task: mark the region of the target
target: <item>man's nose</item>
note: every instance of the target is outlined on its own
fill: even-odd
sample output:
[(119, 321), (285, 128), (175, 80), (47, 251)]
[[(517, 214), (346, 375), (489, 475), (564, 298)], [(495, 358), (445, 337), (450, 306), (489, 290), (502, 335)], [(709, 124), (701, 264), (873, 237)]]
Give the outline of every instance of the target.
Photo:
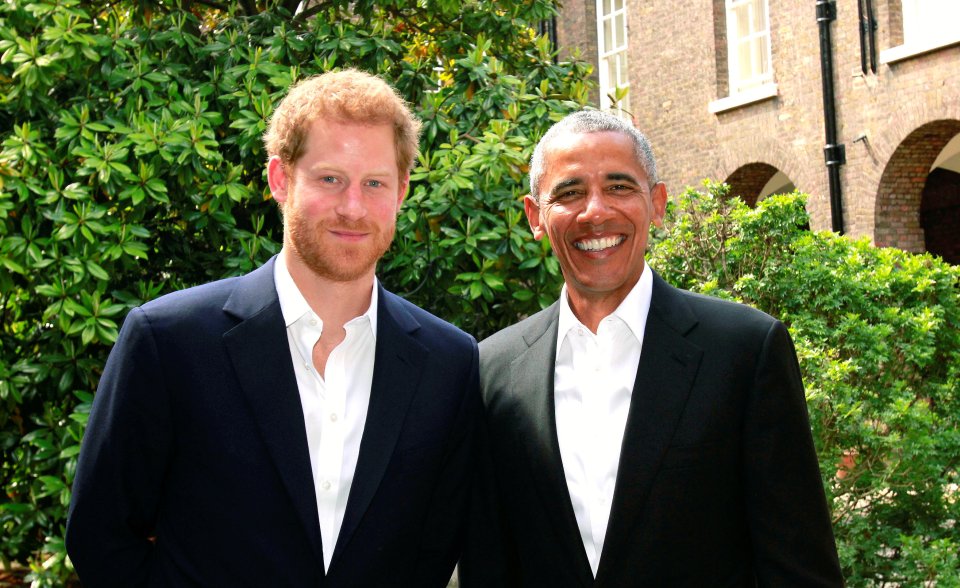
[(338, 215), (349, 220), (358, 220), (366, 215), (366, 211), (363, 196), (362, 187), (355, 183), (350, 183), (343, 191), (337, 204), (336, 211)]
[(592, 224), (601, 224), (609, 218), (610, 210), (606, 196), (600, 188), (591, 188), (586, 195), (583, 209), (579, 216), (580, 222), (584, 222)]

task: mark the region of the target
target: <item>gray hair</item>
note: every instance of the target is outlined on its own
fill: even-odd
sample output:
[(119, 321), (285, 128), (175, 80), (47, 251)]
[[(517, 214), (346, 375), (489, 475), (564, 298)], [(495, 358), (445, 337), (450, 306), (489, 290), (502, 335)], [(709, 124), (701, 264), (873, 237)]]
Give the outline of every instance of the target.
[(656, 163), (649, 141), (643, 133), (621, 118), (610, 113), (592, 110), (581, 110), (568, 115), (552, 126), (537, 144), (530, 162), (529, 176), (531, 196), (539, 202), (540, 183), (546, 171), (545, 153), (552, 141), (564, 133), (583, 134), (599, 132), (618, 132), (626, 135), (634, 142), (636, 159), (646, 174), (651, 186), (658, 182)]

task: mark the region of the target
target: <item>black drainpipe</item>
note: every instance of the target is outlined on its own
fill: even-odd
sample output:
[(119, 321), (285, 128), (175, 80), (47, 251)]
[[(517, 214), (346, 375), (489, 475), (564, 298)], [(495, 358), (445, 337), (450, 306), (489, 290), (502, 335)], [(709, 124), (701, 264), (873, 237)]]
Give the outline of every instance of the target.
[(816, 12), (819, 29), (821, 73), (822, 79), (826, 143), (824, 151), (828, 173), (832, 224), (833, 231), (839, 234), (844, 234), (840, 175), (840, 166), (845, 164), (845, 146), (837, 143), (836, 114), (833, 77), (833, 60), (830, 30), (830, 23), (836, 19), (836, 8), (834, 0), (817, 0)]

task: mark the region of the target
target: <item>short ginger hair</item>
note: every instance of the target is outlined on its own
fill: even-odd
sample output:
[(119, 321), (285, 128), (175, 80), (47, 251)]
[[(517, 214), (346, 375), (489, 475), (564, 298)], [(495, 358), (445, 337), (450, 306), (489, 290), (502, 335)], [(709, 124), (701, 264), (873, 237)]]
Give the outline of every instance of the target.
[(391, 124), (394, 130), (398, 167), (402, 174), (412, 169), (418, 148), (421, 123), (412, 113), (405, 100), (389, 85), (379, 77), (354, 69), (346, 69), (308, 77), (294, 84), (272, 114), (263, 140), (269, 157), (277, 156), (284, 165), (294, 165), (303, 154), (310, 125), (317, 119), (328, 119), (343, 122), (363, 124)]

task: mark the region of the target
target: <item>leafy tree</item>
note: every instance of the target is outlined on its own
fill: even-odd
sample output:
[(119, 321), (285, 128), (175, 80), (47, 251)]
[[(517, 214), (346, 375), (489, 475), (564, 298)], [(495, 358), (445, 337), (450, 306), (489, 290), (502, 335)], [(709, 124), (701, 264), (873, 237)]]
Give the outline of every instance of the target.
[(0, 485), (0, 560), (27, 562), (38, 585), (61, 583), (70, 575), (61, 538), (79, 446), (97, 380), (121, 321), (131, 307), (169, 291), (250, 270), (278, 251), (282, 225), (266, 187), (261, 137), (273, 106), (294, 79), (349, 65), (381, 74), (407, 97), (424, 120), (423, 146), (394, 246), (378, 272), (387, 286), (482, 337), (555, 295), (559, 274), (545, 247), (531, 239), (521, 212), (525, 170), (532, 146), (553, 120), (587, 102), (586, 64), (557, 61), (552, 48), (532, 28), (554, 12), (551, 0), (411, 0), (318, 2), (295, 17), (290, 12), (299, 2), (120, 0), (103, 4), (69, 0), (0, 2), (0, 298)]
[(960, 489), (960, 270), (930, 256), (874, 247), (867, 241), (808, 231), (804, 195), (771, 196), (753, 209), (727, 195), (727, 186), (707, 183), (706, 195), (688, 189), (668, 208), (667, 227), (653, 246), (651, 265), (669, 282), (688, 289), (745, 302), (780, 318), (788, 325), (795, 340), (805, 380), (807, 399), (824, 482), (834, 512), (834, 527), (846, 580), (850, 586), (925, 586), (960, 586)]

